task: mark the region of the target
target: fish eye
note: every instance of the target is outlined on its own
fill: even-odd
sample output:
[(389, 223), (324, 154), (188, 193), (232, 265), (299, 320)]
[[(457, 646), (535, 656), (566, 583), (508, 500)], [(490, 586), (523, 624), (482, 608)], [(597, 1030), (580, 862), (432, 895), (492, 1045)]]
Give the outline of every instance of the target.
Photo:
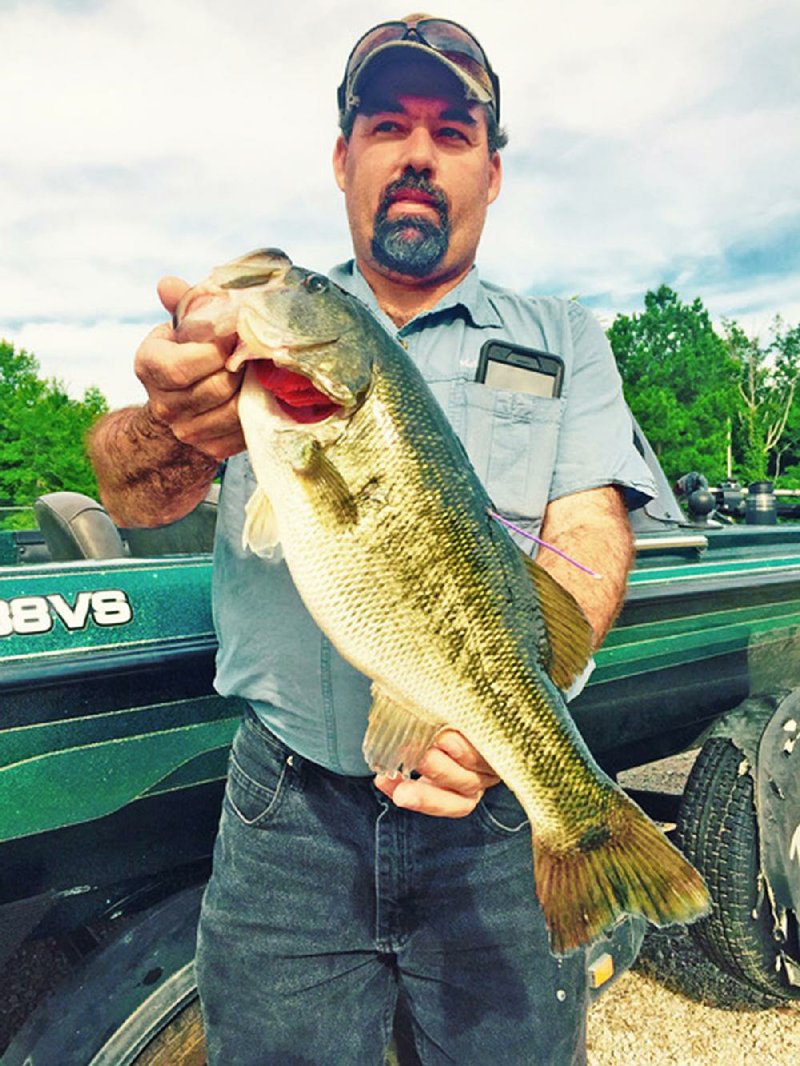
[(304, 280), (303, 284), (307, 291), (313, 294), (326, 292), (329, 285), (327, 277), (317, 274), (308, 274)]

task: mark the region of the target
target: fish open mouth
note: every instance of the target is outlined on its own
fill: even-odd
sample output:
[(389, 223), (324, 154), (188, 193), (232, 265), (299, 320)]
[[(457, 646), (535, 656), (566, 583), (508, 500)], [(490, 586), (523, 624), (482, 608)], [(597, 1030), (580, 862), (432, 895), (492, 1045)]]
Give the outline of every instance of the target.
[(253, 361), (256, 376), (262, 387), (272, 395), (282, 412), (295, 421), (304, 424), (318, 422), (340, 412), (343, 408), (313, 384), (310, 379), (299, 373), (280, 366), (270, 359), (259, 359)]

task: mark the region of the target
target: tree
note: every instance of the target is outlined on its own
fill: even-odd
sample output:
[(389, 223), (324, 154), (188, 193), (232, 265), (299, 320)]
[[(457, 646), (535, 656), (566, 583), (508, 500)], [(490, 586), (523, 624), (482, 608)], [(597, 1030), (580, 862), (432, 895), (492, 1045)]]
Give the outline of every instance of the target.
[(26, 505), (43, 492), (69, 489), (97, 496), (95, 476), (86, 454), (84, 443), (87, 431), (97, 418), (108, 409), (107, 401), (96, 387), (86, 390), (82, 400), (73, 400), (57, 380), (40, 378), (38, 362), (33, 355), (23, 350), (17, 351), (5, 341), (0, 342), (0, 499), (13, 505)]
[(643, 314), (618, 315), (607, 332), (623, 379), (626, 399), (671, 480), (691, 470), (699, 470), (715, 481), (726, 477), (730, 419), (737, 411), (740, 403), (736, 389), (738, 369), (722, 337), (715, 332), (709, 315), (699, 298), (687, 305), (665, 284), (646, 294)]
[(741, 398), (740, 423), (740, 464), (742, 476), (751, 481), (766, 479), (771, 471), (775, 478), (780, 475), (783, 453), (797, 443), (797, 423), (795, 405), (800, 377), (800, 325), (788, 330), (778, 315), (771, 326), (772, 341), (764, 348), (757, 337), (748, 337), (735, 322), (725, 322), (726, 340), (730, 354), (739, 367), (738, 389)]
[(800, 489), (800, 390), (796, 390), (783, 435), (774, 452), (773, 476), (782, 488), (788, 488)]

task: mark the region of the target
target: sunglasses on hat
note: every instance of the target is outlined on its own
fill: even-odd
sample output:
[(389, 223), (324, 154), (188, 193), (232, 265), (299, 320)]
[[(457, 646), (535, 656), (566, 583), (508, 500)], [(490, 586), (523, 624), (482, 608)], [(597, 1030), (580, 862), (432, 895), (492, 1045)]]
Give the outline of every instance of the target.
[(365, 62), (378, 51), (392, 44), (406, 42), (427, 48), (458, 68), (463, 81), (471, 87), (483, 91), (485, 103), (490, 104), (499, 122), (499, 82), (482, 47), (474, 36), (462, 26), (449, 20), (434, 18), (423, 18), (413, 21), (398, 20), (382, 23), (369, 30), (357, 41), (348, 58), (344, 77), (337, 94), (340, 112), (344, 114), (352, 104), (352, 87)]

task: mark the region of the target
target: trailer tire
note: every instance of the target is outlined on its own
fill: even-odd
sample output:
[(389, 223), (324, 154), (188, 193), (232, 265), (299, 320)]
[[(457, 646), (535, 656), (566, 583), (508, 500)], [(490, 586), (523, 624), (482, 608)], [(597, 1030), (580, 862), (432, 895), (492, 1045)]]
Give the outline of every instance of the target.
[(760, 871), (758, 823), (754, 803), (754, 783), (751, 774), (743, 771), (744, 753), (725, 737), (714, 737), (707, 740), (696, 760), (688, 780), (679, 811), (676, 832), (676, 843), (705, 878), (712, 898), (712, 912), (689, 927), (691, 934), (706, 956), (726, 973), (760, 992), (785, 999), (800, 999), (800, 988), (791, 985), (781, 964), (779, 946), (773, 936), (773, 920), (769, 901)]
[(176, 1014), (172, 1015), (162, 1028), (153, 1034), (152, 1038), (133, 1062), (132, 1066), (205, 1066), (206, 1061), (205, 1042), (199, 999), (195, 995), (186, 1002)]

